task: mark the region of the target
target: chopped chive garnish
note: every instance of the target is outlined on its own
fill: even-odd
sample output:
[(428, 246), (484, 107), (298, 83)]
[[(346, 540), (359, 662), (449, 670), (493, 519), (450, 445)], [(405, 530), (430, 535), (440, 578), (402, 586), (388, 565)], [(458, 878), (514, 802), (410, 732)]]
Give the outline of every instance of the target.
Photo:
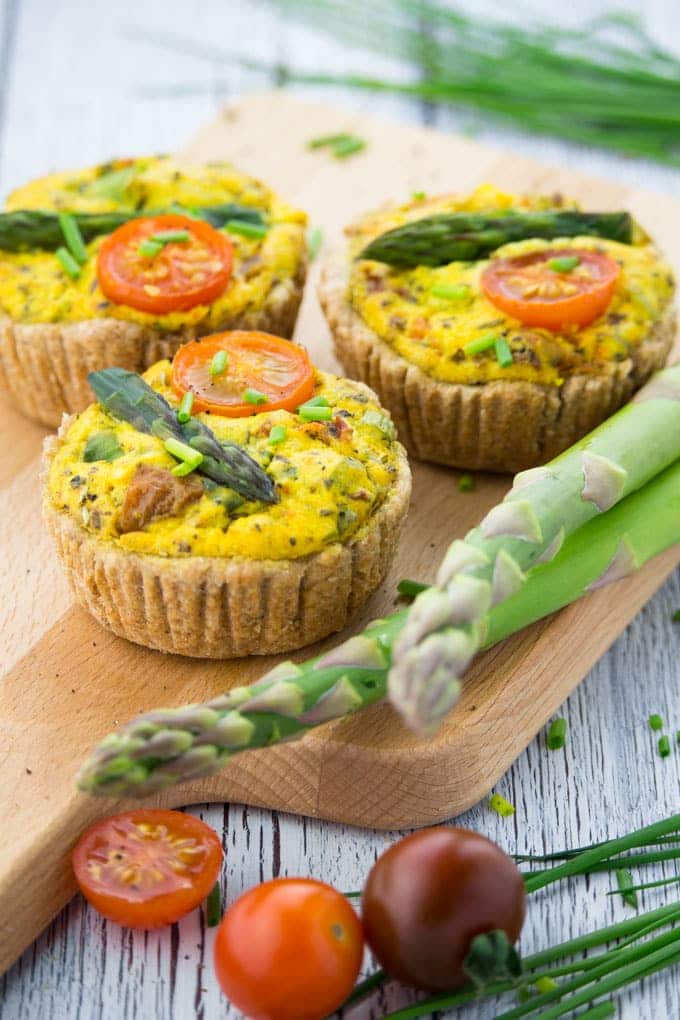
[(198, 467), (203, 461), (203, 454), (196, 450), (192, 447), (172, 437), (165, 440), (164, 445), (167, 452), (181, 462), (176, 467), (172, 469), (172, 473), (177, 476), (187, 475)]
[(433, 297), (448, 300), (458, 301), (467, 298), (470, 293), (470, 288), (466, 285), (462, 284), (458, 285), (437, 284), (432, 287), (430, 292)]
[(155, 258), (163, 249), (164, 243), (147, 238), (138, 245), (138, 253), (142, 256), (148, 258)]
[(317, 227), (312, 228), (309, 232), (308, 237), (308, 258), (309, 262), (313, 262), (319, 252), (323, 242), (323, 234), (321, 228)]
[(489, 807), (502, 817), (509, 817), (515, 814), (515, 807), (501, 795), (496, 793), (491, 796), (488, 802)]
[(677, 731), (676, 732), (676, 741), (680, 746), (680, 730), (679, 730)]
[(268, 439), (268, 443), (271, 445), (278, 445), (284, 441), (287, 435), (287, 429), (281, 425), (274, 425), (271, 430)]
[(253, 388), (246, 388), (242, 395), (245, 402), (256, 405), (263, 404), (268, 402), (268, 397), (263, 393)]
[(409, 579), (403, 579), (398, 582), (397, 589), (399, 595), (405, 598), (414, 598), (428, 587), (426, 584)]
[(213, 378), (223, 374), (226, 370), (228, 363), (228, 356), (226, 350), (219, 350), (213, 357), (210, 363), (209, 369), (209, 373)]
[(306, 403), (300, 406), (304, 407), (328, 407), (329, 403), (328, 399), (324, 395), (319, 395), (309, 399)]
[(366, 149), (366, 142), (360, 138), (351, 136), (346, 139), (334, 145), (332, 149), (333, 156), (337, 159), (343, 159)]
[(73, 216), (66, 212), (59, 212), (59, 219), (60, 227), (68, 249), (78, 264), (83, 265), (87, 262), (88, 255), (80, 229), (77, 222)]
[(469, 474), (464, 474), (459, 477), (457, 484), (457, 487), (460, 492), (470, 492), (474, 490), (475, 486), (475, 480), (473, 476)]
[(679, 609), (674, 612), (674, 613), (672, 617), (673, 622), (680, 623), (680, 609)]
[(309, 403), (298, 407), (298, 416), (305, 422), (320, 421), (327, 421), (331, 420), (333, 416), (333, 412), (331, 408), (327, 406), (311, 405)]
[(68, 249), (64, 247), (59, 247), (55, 253), (56, 257), (64, 270), (70, 278), (77, 279), (80, 275), (81, 267)]
[(658, 740), (658, 749), (659, 755), (663, 758), (668, 757), (671, 752), (670, 742), (668, 736), (664, 735)]
[(225, 224), (225, 228), (228, 232), (238, 234), (250, 238), (261, 238), (267, 235), (268, 229), (265, 225), (253, 223), (245, 220), (231, 219)]
[(206, 900), (206, 925), (209, 927), (215, 927), (220, 923), (221, 917), (221, 893), (219, 883), (216, 883)]
[(563, 257), (557, 257), (549, 260), (547, 264), (549, 268), (556, 272), (565, 273), (570, 272), (580, 264), (580, 258), (576, 256), (565, 256)]
[(422, 191), (416, 191), (412, 193), (411, 200), (414, 201), (421, 201), (425, 200), (426, 196), (426, 192)]
[(178, 419), (180, 423), (186, 423), (190, 420), (191, 416), (194, 399), (194, 395), (193, 391), (186, 391), (183, 397), (177, 414)]
[(503, 337), (496, 340), (494, 345), (497, 362), (503, 368), (507, 367), (513, 363), (513, 357), (512, 352), (507, 342)]
[(619, 868), (615, 872), (616, 881), (624, 903), (635, 908), (639, 907), (637, 894), (633, 888), (634, 884), (632, 875), (629, 869)]
[(544, 993), (553, 991), (558, 988), (557, 982), (553, 979), (547, 976), (543, 976), (536, 980), (535, 985), (536, 990), (540, 993)]
[(322, 136), (312, 139), (307, 143), (307, 147), (311, 149), (316, 149), (324, 147), (335, 146), (350, 139), (352, 136), (346, 133), (340, 133), (338, 134)]
[(648, 723), (652, 730), (663, 730), (663, 721), (662, 717), (658, 714), (653, 714), (649, 716)]
[(565, 746), (567, 729), (567, 721), (563, 718), (556, 718), (551, 724), (547, 738), (547, 747), (551, 750), (556, 750), (561, 749)]
[(464, 346), (464, 351), (466, 355), (473, 356), (486, 351), (495, 346), (496, 343), (499, 338), (494, 334), (489, 334), (472, 341)]
[(179, 229), (173, 230), (159, 231), (151, 235), (149, 239), (162, 245), (170, 243), (178, 243), (187, 242), (191, 239), (191, 235), (187, 229)]

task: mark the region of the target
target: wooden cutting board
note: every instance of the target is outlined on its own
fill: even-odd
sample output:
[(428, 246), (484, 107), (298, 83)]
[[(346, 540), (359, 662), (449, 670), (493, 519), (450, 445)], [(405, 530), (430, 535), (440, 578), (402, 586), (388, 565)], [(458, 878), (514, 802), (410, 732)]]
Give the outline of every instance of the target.
[[(90, 799), (76, 792), (72, 777), (94, 742), (133, 715), (151, 708), (208, 699), (230, 686), (255, 680), (277, 660), (269, 658), (223, 664), (162, 656), (113, 637), (73, 603), (42, 525), (39, 510), (40, 449), (45, 432), (0, 403), (3, 450), (0, 467), (2, 681), (0, 685), (0, 818), (0, 973), (33, 940), (74, 891), (68, 853), (79, 834), (92, 820), (123, 808), (120, 801)], [(401, 829), (453, 817), (483, 797), (680, 561), (678, 547), (630, 579), (593, 595), (481, 656), (468, 677), (461, 702), (434, 740), (424, 743), (405, 731), (389, 707), (379, 706), (310, 733), (303, 741), (237, 756), (220, 775), (154, 796), (149, 803), (167, 806), (230, 800), (367, 826)], [(330, 244), (348, 220), (391, 197), (404, 200), (414, 191), (464, 190), (486, 180), (510, 190), (562, 191), (580, 198), (589, 208), (628, 208), (657, 239), (680, 275), (680, 202), (539, 164), (420, 128), (387, 124), (320, 106), (307, 106), (282, 93), (254, 96), (226, 110), (181, 154), (194, 160), (227, 159), (274, 184), (282, 195), (307, 210)], [(356, 622), (356, 627), (393, 609), (396, 581), (404, 576), (430, 580), (449, 540), (467, 531), (506, 491), (507, 479), (480, 475), (474, 493), (458, 493), (455, 472), (415, 463), (413, 503), (396, 563), (387, 581)], [(328, 334), (315, 295), (316, 263), (312, 271), (296, 335), (323, 368), (335, 370)], [(350, 130), (369, 140), (366, 152), (342, 163), (305, 147), (309, 137)]]

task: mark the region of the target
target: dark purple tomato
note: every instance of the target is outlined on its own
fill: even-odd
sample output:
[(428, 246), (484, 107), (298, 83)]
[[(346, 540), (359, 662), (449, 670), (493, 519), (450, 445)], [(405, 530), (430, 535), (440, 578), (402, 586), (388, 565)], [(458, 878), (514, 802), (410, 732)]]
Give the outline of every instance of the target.
[(442, 827), (419, 831), (396, 843), (380, 857), (370, 872), (363, 894), (362, 909), (366, 939), (378, 961), (392, 977), (417, 988), (432, 991), (452, 991), (467, 981), (462, 966), (472, 940), (481, 934), (502, 928), (513, 944), (520, 935), (525, 916), (525, 886), (521, 875), (513, 861), (495, 844), (485, 837), (467, 829)]

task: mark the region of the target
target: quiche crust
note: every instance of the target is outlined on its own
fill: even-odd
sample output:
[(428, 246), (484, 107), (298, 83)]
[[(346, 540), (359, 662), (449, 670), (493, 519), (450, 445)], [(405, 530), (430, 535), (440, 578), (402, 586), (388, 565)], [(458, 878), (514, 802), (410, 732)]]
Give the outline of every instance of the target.
[[(397, 473), (385, 500), (356, 535), (346, 543), (337, 542), (312, 555), (294, 560), (266, 560), (197, 556), (174, 558), (133, 552), (91, 535), (72, 515), (54, 508), (45, 486), (43, 514), (77, 602), (112, 632), (133, 642), (161, 651), (202, 658), (226, 659), (249, 655), (284, 653), (313, 643), (343, 628), (384, 579), (393, 558), (410, 499), (411, 477), (405, 450), (395, 443)], [(58, 435), (45, 440), (44, 473), (72, 420), (65, 416)]]
[(359, 315), (348, 298), (350, 258), (347, 246), (340, 246), (330, 253), (323, 264), (318, 294), (332, 334), (335, 352), (347, 376), (367, 382), (392, 415), (400, 440), (415, 458), (455, 467), (512, 474), (548, 461), (577, 441), (621, 407), (652, 373), (663, 366), (672, 347), (676, 329), (676, 311), (672, 301), (647, 335), (626, 360), (615, 364), (611, 373), (604, 376), (573, 374), (559, 387), (515, 380), (491, 381), (474, 385), (437, 381), (394, 351)]
[(87, 379), (88, 372), (114, 366), (141, 373), (159, 360), (172, 357), (181, 345), (206, 333), (232, 329), (259, 330), (287, 338), (292, 336), (302, 296), (306, 273), (304, 233), (300, 230), (300, 257), (295, 276), (276, 282), (262, 304), (207, 329), (191, 325), (171, 333), (128, 320), (103, 317), (76, 322), (52, 323), (22, 323), (0, 314), (0, 389), (6, 390), (23, 414), (50, 428), (58, 427), (64, 413), (72, 414), (82, 410), (93, 401)]

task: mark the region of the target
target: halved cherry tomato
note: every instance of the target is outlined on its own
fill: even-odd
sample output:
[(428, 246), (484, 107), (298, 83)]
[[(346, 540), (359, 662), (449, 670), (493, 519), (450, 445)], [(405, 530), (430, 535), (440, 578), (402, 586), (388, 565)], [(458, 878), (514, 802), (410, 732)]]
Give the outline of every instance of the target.
[(363, 939), (361, 922), (344, 896), (324, 883), (311, 879), (292, 878), (269, 881), (249, 890), (229, 908), (221, 921), (215, 944), (214, 958), (217, 977), (224, 992), (237, 1009), (253, 1020), (318, 1020), (335, 1012), (354, 986), (363, 957)]
[[(486, 297), (497, 307), (508, 315), (526, 325), (557, 331), (566, 326), (586, 326), (605, 311), (611, 300), (620, 272), (618, 262), (606, 255), (595, 251), (568, 248), (546, 250), (516, 257), (493, 259), (482, 273), (481, 284)], [(578, 257), (578, 264), (568, 272), (550, 267), (550, 262)]]
[(223, 856), (220, 840), (212, 829), (194, 816), (176, 811), (157, 809), (139, 809), (105, 819), (95, 824), (82, 835), (73, 851), (72, 862), (77, 882), (84, 896), (100, 914), (126, 927), (152, 929), (174, 922), (199, 905), (211, 891), (219, 874)]
[(368, 876), (362, 900), (362, 914), (367, 943), (380, 963), (390, 976), (420, 989), (438, 991), (454, 990), (467, 980), (463, 965), (472, 941), (477, 936), (500, 928), (512, 943), (518, 939), (524, 921), (526, 896), (524, 881), (514, 862), (495, 844), (483, 836), (467, 829), (441, 827), (416, 832), (393, 845), (379, 858)]
[[(293, 410), (312, 396), (314, 389), (314, 371), (306, 351), (290, 341), (262, 332), (233, 331), (213, 335), (188, 343), (179, 349), (173, 360), (172, 387), (180, 397), (189, 390), (194, 393), (193, 409), (231, 417), (241, 417), (275, 409)], [(209, 371), (215, 355), (223, 351), (228, 356), (224, 370), (215, 375)], [(249, 402), (245, 395), (249, 394), (254, 402)]]
[[(97, 274), (102, 291), (109, 300), (143, 311), (158, 314), (188, 310), (200, 304), (209, 304), (223, 293), (231, 277), (234, 247), (229, 239), (206, 222), (179, 215), (169, 214), (132, 220), (117, 229), (104, 240), (98, 255)], [(155, 254), (144, 254), (139, 245), (155, 236), (170, 231), (188, 232), (189, 240), (165, 243)]]

